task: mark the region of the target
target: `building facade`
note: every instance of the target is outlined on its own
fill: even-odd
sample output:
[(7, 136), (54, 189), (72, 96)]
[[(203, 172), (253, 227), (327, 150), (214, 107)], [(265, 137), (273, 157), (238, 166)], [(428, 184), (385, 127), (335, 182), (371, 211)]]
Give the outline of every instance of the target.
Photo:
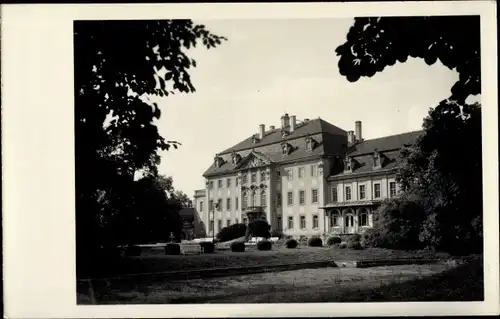
[(257, 133), (234, 146), (216, 155), (213, 162), (203, 175), (206, 183), (206, 188), (195, 192), (195, 204), (209, 236), (234, 223), (246, 223), (254, 217), (265, 217), (273, 228), (293, 237), (322, 235), (326, 233), (348, 234), (362, 232), (373, 225), (373, 213), (380, 201), (389, 197), (397, 196), (399, 189), (395, 179), (399, 152), (403, 146), (410, 145), (421, 132), (413, 132), (369, 140), (362, 140), (362, 122), (355, 121), (355, 131), (346, 131), (319, 118), (299, 121), (295, 116), (286, 114), (281, 117), (281, 127), (260, 125)]

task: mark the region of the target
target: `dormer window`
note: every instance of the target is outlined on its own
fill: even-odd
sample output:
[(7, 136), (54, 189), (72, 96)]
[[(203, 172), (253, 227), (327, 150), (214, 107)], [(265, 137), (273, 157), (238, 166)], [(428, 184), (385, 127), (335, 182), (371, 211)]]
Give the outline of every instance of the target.
[(233, 165), (237, 165), (240, 161), (241, 159), (241, 155), (240, 155), (235, 152), (233, 152), (231, 156), (232, 156), (232, 161)]
[(222, 166), (224, 162), (222, 158), (218, 156), (217, 155), (214, 159), (214, 163), (216, 168), (218, 168)]
[(288, 135), (288, 131), (286, 130), (282, 130), (281, 133), (281, 137), (284, 138)]
[(345, 171), (347, 172), (351, 172), (352, 170), (353, 162), (351, 157), (346, 157), (344, 164), (345, 164)]
[(291, 149), (291, 145), (287, 143), (283, 143), (282, 146), (282, 154), (284, 155), (288, 155), (290, 153)]
[(255, 144), (259, 142), (259, 138), (258, 137), (254, 135), (252, 138), (252, 143)]
[(316, 143), (315, 143), (316, 141), (312, 138), (308, 136), (305, 140), (305, 147), (306, 151), (312, 151), (314, 148)]

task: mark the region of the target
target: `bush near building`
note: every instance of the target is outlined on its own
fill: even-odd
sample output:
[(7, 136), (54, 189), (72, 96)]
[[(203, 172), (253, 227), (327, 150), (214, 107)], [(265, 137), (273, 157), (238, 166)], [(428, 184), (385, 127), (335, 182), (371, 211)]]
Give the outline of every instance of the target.
[(232, 252), (244, 252), (245, 250), (245, 243), (243, 242), (233, 242), (230, 247)]
[(220, 242), (224, 242), (236, 239), (245, 236), (246, 230), (247, 230), (247, 226), (246, 225), (241, 223), (238, 223), (222, 228), (216, 236), (217, 241)]
[(292, 249), (297, 247), (298, 245), (298, 244), (297, 240), (293, 239), (288, 239), (285, 243), (286, 248), (288, 248)]
[(262, 240), (258, 242), (257, 243), (257, 249), (260, 250), (271, 250), (272, 248), (272, 242), (268, 240)]
[(214, 253), (215, 249), (215, 244), (211, 242), (200, 242), (201, 250), (202, 248), (203, 253), (207, 254), (212, 253)]
[(334, 237), (329, 237), (327, 240), (327, 245), (330, 246), (337, 245), (335, 244), (339, 244), (343, 241), (342, 240), (341, 238), (337, 236), (332, 236)]
[(322, 242), (321, 238), (317, 237), (311, 237), (313, 238), (309, 238), (308, 242), (308, 246), (313, 247), (321, 247), (323, 246), (323, 242)]

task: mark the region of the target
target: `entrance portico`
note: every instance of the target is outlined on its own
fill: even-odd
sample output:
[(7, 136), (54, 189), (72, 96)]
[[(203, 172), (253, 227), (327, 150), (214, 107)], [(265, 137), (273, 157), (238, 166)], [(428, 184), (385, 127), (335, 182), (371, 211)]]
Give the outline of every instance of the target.
[(362, 233), (367, 229), (373, 227), (373, 213), (379, 204), (379, 201), (359, 201), (357, 202), (354, 201), (350, 202), (341, 202), (328, 204), (321, 208), (325, 210), (324, 216), (325, 220), (325, 233), (338, 234), (358, 234)]

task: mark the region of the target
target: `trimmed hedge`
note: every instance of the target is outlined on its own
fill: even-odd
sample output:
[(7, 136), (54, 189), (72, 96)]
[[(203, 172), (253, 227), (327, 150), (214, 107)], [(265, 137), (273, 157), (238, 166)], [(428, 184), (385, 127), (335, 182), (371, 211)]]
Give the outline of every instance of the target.
[(317, 237), (313, 237), (308, 240), (308, 246), (313, 247), (321, 247), (323, 246), (323, 242), (322, 242), (321, 238)]
[(328, 246), (332, 246), (338, 244), (340, 244), (342, 241), (343, 240), (339, 237), (335, 236), (333, 237), (329, 237), (327, 240), (327, 244)]
[(245, 250), (245, 246), (244, 242), (233, 242), (230, 247), (231, 251), (234, 252), (244, 252)]
[(125, 256), (129, 257), (132, 256), (140, 256), (142, 251), (141, 247), (137, 246), (128, 246), (125, 251)]
[(165, 247), (165, 255), (180, 255), (181, 253), (180, 245), (176, 243), (168, 243)]
[(262, 240), (258, 242), (257, 243), (257, 249), (260, 250), (271, 250), (272, 248), (272, 242), (268, 240)]
[(297, 240), (293, 239), (288, 239), (285, 243), (286, 248), (288, 248), (292, 249), (297, 247), (298, 245), (298, 244)]
[(200, 245), (202, 249), (204, 254), (214, 253), (215, 249), (215, 244), (211, 242), (200, 242)]
[(219, 242), (224, 242), (232, 240), (243, 237), (246, 233), (247, 228), (246, 224), (238, 223), (222, 228), (216, 236), (216, 241)]

